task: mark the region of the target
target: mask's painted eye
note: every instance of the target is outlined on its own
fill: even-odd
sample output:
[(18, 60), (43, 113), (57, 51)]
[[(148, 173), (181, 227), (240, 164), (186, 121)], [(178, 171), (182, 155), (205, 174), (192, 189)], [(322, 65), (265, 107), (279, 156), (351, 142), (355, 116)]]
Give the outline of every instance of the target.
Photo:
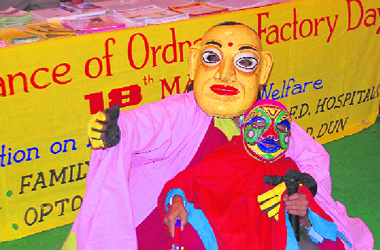
[(221, 56), (219, 51), (215, 49), (211, 48), (206, 50), (202, 53), (202, 59), (205, 64), (209, 66), (212, 66), (218, 64), (221, 60)]
[(256, 129), (264, 129), (266, 127), (266, 123), (265, 120), (257, 120), (258, 121), (255, 121), (252, 123), (252, 127)]
[(263, 118), (259, 117), (253, 117), (248, 123), (247, 121), (247, 125), (251, 124), (252, 128), (257, 129), (264, 129), (266, 126), (267, 125), (265, 120)]
[(255, 56), (249, 53), (244, 53), (239, 55), (238, 55), (235, 61), (235, 65), (240, 69), (243, 71), (248, 72), (252, 72), (257, 67), (258, 63), (258, 61)]
[(289, 133), (290, 129), (290, 124), (289, 122), (285, 120), (286, 121), (283, 121), (279, 123), (276, 125), (277, 129), (280, 133)]

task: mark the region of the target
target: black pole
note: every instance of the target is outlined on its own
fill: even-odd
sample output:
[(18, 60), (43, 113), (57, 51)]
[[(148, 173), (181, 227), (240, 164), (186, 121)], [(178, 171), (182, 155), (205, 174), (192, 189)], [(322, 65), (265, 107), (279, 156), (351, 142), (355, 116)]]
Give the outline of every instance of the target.
[[(300, 181), (300, 172), (296, 170), (292, 169), (286, 172), (285, 177), (285, 184), (287, 188), (288, 192), (288, 196), (290, 196), (295, 193), (298, 193), (298, 189)], [(297, 215), (289, 214), (289, 220), (291, 224), (295, 234), (297, 241), (300, 241), (299, 230), (299, 216)]]

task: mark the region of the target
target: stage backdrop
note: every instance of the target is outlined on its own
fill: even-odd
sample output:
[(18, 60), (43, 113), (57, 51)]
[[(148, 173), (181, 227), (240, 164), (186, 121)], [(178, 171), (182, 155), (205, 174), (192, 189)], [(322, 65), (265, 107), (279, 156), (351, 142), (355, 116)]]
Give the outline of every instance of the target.
[(295, 121), (318, 141), (324, 143), (358, 132), (374, 123), (379, 109), (380, 81), (380, 2), (371, 0), (302, 0), (259, 8), (204, 17), (172, 23), (40, 42), (3, 48), (0, 51), (0, 105), (1, 111), (0, 172), (0, 241), (11, 240), (73, 222), (82, 201), (91, 150), (86, 133), (86, 125), (90, 115), (120, 102), (123, 110), (135, 108), (143, 104), (158, 101), (170, 95), (185, 92), (188, 82), (188, 47), (198, 41), (209, 27), (224, 21), (240, 21), (255, 28), (262, 40), (264, 48), (275, 55), (275, 63), (267, 86), (262, 92), (263, 97), (279, 100), (288, 107)]

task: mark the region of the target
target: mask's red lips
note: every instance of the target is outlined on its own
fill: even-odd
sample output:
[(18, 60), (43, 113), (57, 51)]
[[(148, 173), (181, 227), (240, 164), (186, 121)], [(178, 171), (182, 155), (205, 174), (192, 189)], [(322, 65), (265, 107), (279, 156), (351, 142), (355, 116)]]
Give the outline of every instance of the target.
[(213, 92), (219, 95), (230, 96), (236, 95), (240, 93), (240, 91), (234, 87), (230, 86), (222, 85), (212, 85), (210, 88)]

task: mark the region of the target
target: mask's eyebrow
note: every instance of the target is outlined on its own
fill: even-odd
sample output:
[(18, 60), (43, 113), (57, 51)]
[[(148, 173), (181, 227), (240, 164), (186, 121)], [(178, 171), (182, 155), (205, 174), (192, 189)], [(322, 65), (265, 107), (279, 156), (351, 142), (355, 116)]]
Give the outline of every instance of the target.
[(239, 48), (239, 52), (240, 51), (247, 49), (250, 49), (255, 51), (259, 51), (257, 49), (251, 46), (246, 46), (248, 45), (244, 46), (243, 46)]
[(212, 44), (220, 47), (221, 48), (222, 48), (222, 44), (216, 41), (208, 41), (210, 42), (206, 42), (205, 45), (207, 45)]

